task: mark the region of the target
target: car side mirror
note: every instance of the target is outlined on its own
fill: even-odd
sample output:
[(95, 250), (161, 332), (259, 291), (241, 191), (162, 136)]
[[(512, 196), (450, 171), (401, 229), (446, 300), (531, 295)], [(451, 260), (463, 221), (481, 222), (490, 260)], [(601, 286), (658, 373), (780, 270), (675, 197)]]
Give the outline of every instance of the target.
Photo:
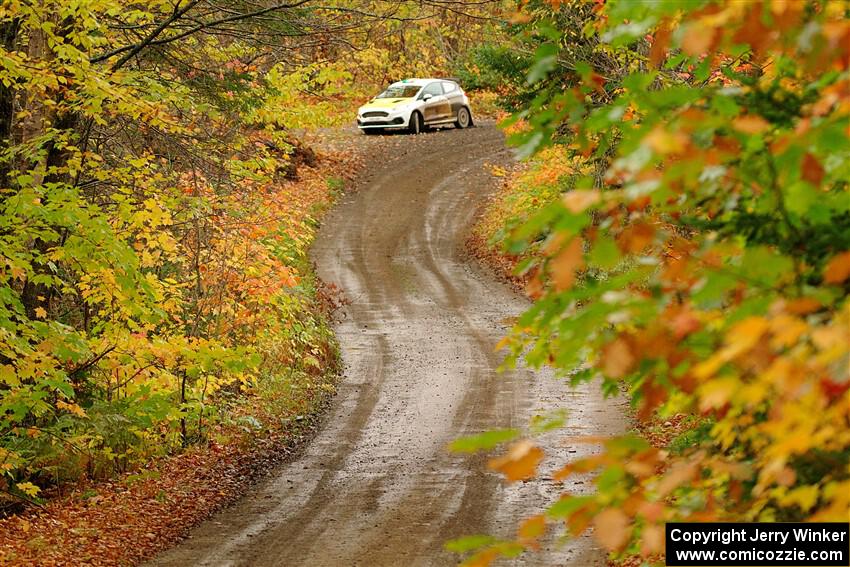
[(432, 98), (433, 96), (432, 94), (428, 93), (427, 93), (422, 96), (422, 100), (426, 102)]

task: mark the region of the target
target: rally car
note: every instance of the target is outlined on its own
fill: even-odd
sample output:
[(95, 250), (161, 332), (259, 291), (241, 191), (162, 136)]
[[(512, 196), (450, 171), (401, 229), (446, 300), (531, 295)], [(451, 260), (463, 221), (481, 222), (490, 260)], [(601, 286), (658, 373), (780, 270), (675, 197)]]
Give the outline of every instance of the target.
[(383, 92), (358, 109), (357, 125), (365, 134), (373, 134), (392, 129), (397, 130), (404, 129), (416, 134), (431, 126), (453, 125), (458, 128), (465, 128), (472, 125), (472, 116), (467, 96), (455, 80), (430, 78), (431, 79), (407, 79), (392, 84)]

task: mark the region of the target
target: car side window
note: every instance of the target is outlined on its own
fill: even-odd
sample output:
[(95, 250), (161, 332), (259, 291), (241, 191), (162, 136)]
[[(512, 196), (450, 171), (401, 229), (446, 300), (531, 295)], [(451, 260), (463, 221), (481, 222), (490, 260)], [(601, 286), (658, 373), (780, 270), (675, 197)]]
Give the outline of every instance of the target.
[(442, 85), (444, 92), (447, 94), (453, 93), (457, 89), (457, 85), (451, 82), (443, 82)]
[(429, 94), (433, 96), (439, 96), (443, 94), (441, 85), (437, 81), (429, 84), (424, 88), (420, 97), (424, 97), (424, 95)]

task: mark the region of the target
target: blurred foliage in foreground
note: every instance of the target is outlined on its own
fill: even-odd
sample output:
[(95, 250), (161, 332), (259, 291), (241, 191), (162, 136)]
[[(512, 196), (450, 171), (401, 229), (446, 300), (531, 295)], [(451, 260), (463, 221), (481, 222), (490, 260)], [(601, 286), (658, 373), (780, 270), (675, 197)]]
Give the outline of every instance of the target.
[[(497, 557), (530, 550), (553, 523), (576, 535), (593, 526), (596, 538), (614, 555), (639, 554), (649, 563), (661, 561), (666, 520), (791, 521), (850, 520), (850, 191), (850, 52), (850, 21), (846, 2), (632, 2), (529, 1), (516, 16), (516, 49), (535, 54), (513, 90), (526, 102), (507, 124), (522, 155), (535, 157), (485, 218), (494, 241), (519, 258), (534, 304), (520, 319), (506, 342), (514, 360), (524, 356), (532, 365), (553, 365), (573, 382), (600, 378), (607, 393), (628, 391), (641, 421), (686, 412), (696, 426), (670, 450), (652, 446), (639, 436), (571, 441), (601, 443), (601, 453), (564, 465), (555, 475), (559, 481), (582, 472), (597, 471), (594, 495), (563, 494), (544, 514), (525, 520), (516, 541), (460, 540), (452, 548), (472, 553), (467, 564), (485, 565)], [(545, 456), (526, 438), (490, 464), (511, 479), (530, 478)]]

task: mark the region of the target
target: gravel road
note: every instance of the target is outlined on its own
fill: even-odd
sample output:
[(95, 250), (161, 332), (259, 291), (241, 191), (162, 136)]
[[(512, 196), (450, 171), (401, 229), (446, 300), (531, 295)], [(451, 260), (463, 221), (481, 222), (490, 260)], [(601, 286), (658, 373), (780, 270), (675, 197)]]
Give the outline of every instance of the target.
[[(457, 564), (458, 557), (443, 550), (444, 541), (458, 536), (482, 533), (511, 537), (518, 519), (542, 508), (564, 488), (578, 494), (590, 488), (586, 478), (561, 488), (546, 476), (556, 465), (594, 450), (592, 446), (563, 443), (570, 436), (618, 433), (626, 426), (622, 401), (604, 400), (594, 384), (573, 390), (546, 373), (523, 369), (497, 374), (501, 358), (493, 347), (528, 303), (464, 256), (463, 242), (479, 205), (497, 186), (488, 164), (506, 165), (511, 158), (501, 135), (491, 124), (467, 130), (447, 130), (413, 137), (397, 135), (363, 139), (374, 155), (368, 173), (361, 176), (359, 190), (345, 196), (324, 222), (312, 253), (322, 279), (340, 285), (350, 302), (337, 329), (346, 370), (333, 405), (319, 431), (297, 459), (286, 464), (242, 500), (198, 527), (185, 541), (150, 563), (159, 566), (213, 565), (288, 566), (437, 566)], [(486, 456), (449, 454), (445, 447), (453, 438), (494, 428), (525, 425), (532, 415), (560, 407), (570, 410), (567, 427), (543, 441), (549, 446), (541, 480), (507, 485), (486, 468)], [(539, 553), (526, 554), (503, 565), (605, 565), (604, 555), (587, 536), (559, 543), (552, 537)]]

